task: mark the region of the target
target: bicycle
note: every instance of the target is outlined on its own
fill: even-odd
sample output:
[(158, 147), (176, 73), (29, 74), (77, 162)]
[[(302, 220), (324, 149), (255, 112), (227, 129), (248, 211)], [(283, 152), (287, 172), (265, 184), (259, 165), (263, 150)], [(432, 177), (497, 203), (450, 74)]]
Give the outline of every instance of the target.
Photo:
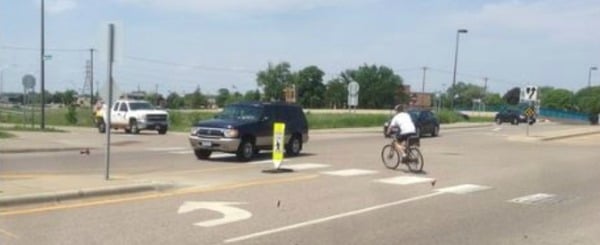
[(403, 142), (406, 157), (402, 158), (401, 162), (401, 156), (394, 144), (396, 140), (395, 136), (390, 144), (386, 144), (382, 149), (381, 155), (383, 163), (388, 169), (397, 169), (400, 163), (406, 164), (411, 172), (421, 172), (423, 168), (424, 164), (423, 156), (419, 148), (420, 144), (420, 138), (417, 136), (410, 136), (407, 140)]

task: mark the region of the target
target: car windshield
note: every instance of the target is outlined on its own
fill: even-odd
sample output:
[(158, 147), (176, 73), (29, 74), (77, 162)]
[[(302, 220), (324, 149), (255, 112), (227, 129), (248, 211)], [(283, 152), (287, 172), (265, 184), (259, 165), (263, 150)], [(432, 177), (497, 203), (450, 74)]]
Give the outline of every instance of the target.
[(137, 110), (151, 110), (155, 108), (149, 103), (147, 102), (132, 102), (130, 103), (129, 104), (130, 110), (134, 111)]
[(225, 107), (221, 113), (217, 114), (216, 118), (221, 119), (231, 120), (254, 121), (258, 120), (262, 114), (262, 108), (258, 107), (251, 106), (237, 105), (231, 105)]

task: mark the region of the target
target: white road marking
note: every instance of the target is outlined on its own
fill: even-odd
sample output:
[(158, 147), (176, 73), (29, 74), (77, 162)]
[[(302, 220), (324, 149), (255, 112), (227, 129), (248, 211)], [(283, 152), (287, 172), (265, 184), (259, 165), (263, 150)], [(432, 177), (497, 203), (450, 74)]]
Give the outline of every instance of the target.
[(512, 203), (523, 204), (532, 205), (540, 203), (554, 199), (557, 196), (553, 194), (541, 193), (536, 193), (538, 194), (534, 194), (517, 198), (509, 200), (507, 201)]
[(441, 192), (435, 192), (432, 193), (415, 197), (397, 201), (374, 206), (357, 210), (339, 214), (317, 219), (295, 224), (278, 228), (255, 233), (238, 237), (228, 239), (223, 242), (227, 243), (231, 243), (238, 242), (255, 238), (277, 233), (295, 229), (317, 224), (326, 222), (338, 219), (370, 212), (378, 210), (407, 203), (425, 199), (434, 197), (445, 193)]
[(330, 166), (331, 165), (326, 164), (310, 163), (302, 163), (298, 164), (286, 165), (285, 168), (289, 168), (295, 170), (295, 171), (302, 170), (308, 170), (313, 169), (326, 168)]
[(424, 183), (426, 182), (430, 183), (435, 180), (431, 178), (422, 177), (410, 176), (401, 176), (397, 177), (383, 179), (375, 180), (377, 182), (389, 184), (402, 185), (407, 185), (420, 183)]
[(498, 128), (495, 128), (491, 131), (497, 132), (503, 129), (500, 127), (496, 127)]
[[(262, 160), (260, 161), (254, 161), (247, 163), (249, 164), (253, 164), (257, 165), (264, 164), (273, 163), (273, 160)], [(290, 160), (288, 159), (284, 159), (283, 162), (287, 162)], [(286, 165), (282, 165), (281, 167), (283, 168), (287, 168)]]
[(378, 172), (373, 170), (357, 169), (344, 169), (346, 170), (330, 171), (326, 172), (322, 172), (322, 174), (338, 176), (346, 177), (351, 176), (355, 176), (366, 175), (375, 174)]
[(156, 147), (152, 148), (146, 148), (147, 151), (176, 151), (189, 150), (189, 147)]
[(191, 154), (195, 153), (191, 150), (187, 150), (183, 151), (173, 151), (167, 153), (174, 154)]
[(464, 194), (476, 192), (491, 189), (491, 187), (478, 185), (468, 184), (462, 184), (464, 185), (460, 185), (448, 187), (437, 189), (434, 191), (445, 193), (460, 194)]
[(251, 217), (252, 213), (243, 209), (231, 206), (234, 205), (244, 204), (245, 203), (231, 202), (186, 202), (178, 208), (178, 214), (188, 213), (200, 209), (205, 209), (210, 210), (221, 213), (223, 217), (215, 219), (202, 222), (195, 223), (194, 225), (204, 227), (211, 227), (216, 226), (247, 219)]

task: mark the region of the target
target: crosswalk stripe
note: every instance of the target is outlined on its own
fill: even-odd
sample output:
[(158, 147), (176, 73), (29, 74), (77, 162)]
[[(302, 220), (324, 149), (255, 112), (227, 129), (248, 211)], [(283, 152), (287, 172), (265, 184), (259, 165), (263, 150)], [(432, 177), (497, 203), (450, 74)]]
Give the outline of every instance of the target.
[(292, 169), (296, 171), (303, 170), (317, 169), (322, 168), (326, 168), (330, 166), (331, 165), (326, 164), (310, 163), (298, 163), (300, 164), (285, 165), (286, 168), (288, 168)]
[(465, 194), (482, 191), (491, 189), (491, 187), (487, 186), (478, 185), (470, 184), (462, 184), (464, 185), (460, 185), (448, 187), (444, 188), (436, 189), (437, 192), (447, 193), (458, 194)]
[(324, 172), (320, 172), (323, 174), (329, 175), (346, 177), (353, 176), (368, 175), (375, 174), (378, 172), (373, 170), (357, 169), (345, 169), (343, 170), (332, 171)]
[(398, 177), (389, 178), (374, 180), (377, 182), (389, 184), (402, 185), (407, 185), (421, 183), (430, 183), (435, 180), (432, 178), (421, 177), (411, 176), (400, 176)]
[(516, 198), (509, 200), (508, 201), (508, 202), (520, 204), (533, 205), (547, 202), (552, 200), (556, 198), (556, 195), (552, 194), (542, 193), (536, 193), (538, 194), (534, 194), (526, 196)]

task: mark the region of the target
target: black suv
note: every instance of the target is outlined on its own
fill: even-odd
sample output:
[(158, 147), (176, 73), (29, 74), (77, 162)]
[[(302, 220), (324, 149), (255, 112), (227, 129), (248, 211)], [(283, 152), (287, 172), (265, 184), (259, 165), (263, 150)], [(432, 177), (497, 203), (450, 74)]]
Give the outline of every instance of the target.
[(189, 140), (196, 156), (199, 159), (208, 159), (213, 151), (235, 153), (239, 160), (248, 161), (261, 150), (272, 150), (274, 122), (285, 122), (285, 144), (286, 155), (293, 156), (298, 155), (302, 149), (303, 144), (308, 141), (308, 124), (304, 113), (301, 107), (296, 105), (280, 103), (245, 102), (227, 105), (222, 112), (216, 115), (214, 119), (199, 122), (193, 126)]
[(509, 122), (514, 125), (518, 125), (520, 123), (525, 123), (534, 124), (536, 121), (535, 117), (529, 118), (529, 121), (527, 118), (520, 110), (512, 109), (504, 109), (496, 114), (495, 118), (495, 122), (498, 124), (504, 123), (505, 122)]
[[(412, 109), (407, 111), (410, 115), (413, 122), (416, 128), (416, 133), (419, 137), (425, 134), (428, 134), (434, 137), (439, 135), (439, 131), (440, 127), (437, 119), (431, 110)], [(383, 133), (385, 137), (389, 137), (386, 134), (388, 126), (391, 121), (391, 119), (384, 123)], [(393, 128), (392, 130), (394, 133), (397, 129)]]

